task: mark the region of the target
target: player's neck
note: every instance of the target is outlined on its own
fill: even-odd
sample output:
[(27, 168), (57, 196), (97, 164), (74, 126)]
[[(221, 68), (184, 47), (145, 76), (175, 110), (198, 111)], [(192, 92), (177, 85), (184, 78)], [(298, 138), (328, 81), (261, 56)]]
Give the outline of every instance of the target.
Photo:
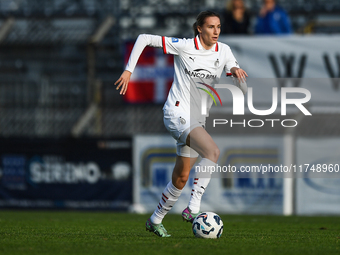
[(202, 36), (199, 35), (199, 39), (201, 44), (204, 49), (209, 50), (212, 48), (214, 44), (209, 45), (205, 43), (202, 37)]

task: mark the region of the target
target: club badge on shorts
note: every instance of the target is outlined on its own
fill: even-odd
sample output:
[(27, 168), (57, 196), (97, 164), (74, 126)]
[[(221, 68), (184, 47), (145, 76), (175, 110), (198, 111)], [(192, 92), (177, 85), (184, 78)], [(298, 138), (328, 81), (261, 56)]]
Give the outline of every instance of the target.
[(180, 123), (184, 125), (185, 123), (186, 125), (186, 120), (184, 118), (180, 117), (179, 116), (180, 122)]

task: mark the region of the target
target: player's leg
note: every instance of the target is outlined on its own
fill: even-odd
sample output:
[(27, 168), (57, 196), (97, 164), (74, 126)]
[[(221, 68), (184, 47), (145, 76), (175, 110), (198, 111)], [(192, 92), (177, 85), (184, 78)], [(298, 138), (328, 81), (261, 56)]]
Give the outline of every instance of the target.
[(208, 159), (216, 164), (218, 160), (220, 152), (218, 147), (212, 138), (208, 133), (203, 127), (196, 127), (191, 131), (187, 137), (186, 142), (187, 145), (193, 149), (204, 159), (204, 158)]
[(175, 165), (172, 176), (172, 180), (166, 186), (162, 193), (160, 201), (151, 217), (147, 220), (146, 225), (146, 230), (153, 232), (157, 235), (162, 237), (166, 237), (170, 236), (162, 224), (162, 221), (165, 216), (171, 209), (178, 199), (189, 177), (190, 171), (195, 162), (197, 158), (193, 158), (187, 157), (177, 156)]
[(182, 190), (184, 187), (189, 177), (190, 173), (190, 171), (195, 163), (197, 159), (197, 157), (189, 157), (177, 156), (175, 165), (172, 176), (172, 182), (176, 188)]
[[(193, 184), (192, 191), (190, 199), (188, 206), (182, 213), (183, 219), (189, 222), (193, 222), (194, 218), (199, 214), (200, 210), (200, 206), (202, 197), (210, 181), (212, 173), (208, 172), (209, 167), (215, 167), (220, 153), (219, 149), (211, 137), (204, 128), (200, 127), (195, 127), (190, 133), (187, 138), (187, 144), (198, 153), (200, 154), (202, 158), (198, 165), (202, 173), (196, 173)], [(202, 176), (203, 171), (206, 173)]]

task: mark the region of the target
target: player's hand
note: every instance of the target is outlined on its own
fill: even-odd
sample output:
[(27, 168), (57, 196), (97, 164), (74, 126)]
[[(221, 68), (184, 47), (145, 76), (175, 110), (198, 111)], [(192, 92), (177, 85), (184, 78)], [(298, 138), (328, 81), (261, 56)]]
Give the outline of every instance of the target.
[(125, 95), (126, 92), (128, 87), (128, 82), (129, 84), (130, 78), (132, 73), (126, 70), (125, 70), (120, 77), (114, 84), (115, 85), (117, 85), (116, 90), (119, 90), (121, 87), (120, 93), (121, 95)]
[(246, 81), (246, 77), (248, 77), (247, 73), (242, 69), (241, 68), (233, 67), (232, 69), (231, 67), (231, 72), (233, 75), (233, 76), (238, 78), (239, 82), (244, 82)]

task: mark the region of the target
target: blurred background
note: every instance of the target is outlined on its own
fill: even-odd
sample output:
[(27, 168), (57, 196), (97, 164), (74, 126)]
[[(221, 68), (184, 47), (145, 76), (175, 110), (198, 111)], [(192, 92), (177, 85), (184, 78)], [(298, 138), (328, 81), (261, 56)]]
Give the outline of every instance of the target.
[[(267, 157), (275, 154), (273, 164), (292, 163), (313, 163), (319, 150), (310, 145), (322, 144), (332, 160), (322, 158), (321, 162), (339, 163), (339, 126), (340, 28), (340, 2), (336, 0), (287, 0), (283, 1), (241, 0), (228, 1), (222, 0), (0, 0), (0, 138), (1, 155), (0, 174), (0, 208), (57, 208), (129, 210), (139, 212), (151, 211), (158, 202), (160, 192), (169, 179), (174, 161), (175, 147), (163, 124), (162, 107), (171, 84), (173, 75), (172, 56), (163, 56), (160, 50), (149, 48), (145, 49), (125, 97), (120, 96), (113, 84), (123, 71), (134, 42), (139, 34), (146, 33), (190, 39), (193, 35), (191, 27), (200, 11), (209, 9), (220, 13), (222, 25), (221, 41), (229, 44), (242, 67), (254, 78), (271, 78), (274, 83), (280, 80), (283, 87), (287, 78), (307, 78), (304, 82), (308, 84), (320, 77), (319, 84), (330, 83), (326, 88), (316, 85), (305, 85), (320, 96), (309, 106), (314, 110), (313, 117), (301, 119), (297, 128), (287, 133), (282, 126), (258, 129), (228, 129), (228, 135), (243, 137), (244, 141), (226, 139), (222, 144), (225, 163), (231, 153), (244, 154), (240, 160), (251, 155)], [(233, 176), (217, 184), (222, 199), (226, 199), (224, 208), (216, 207), (216, 210), (233, 213), (284, 213), (284, 203), (289, 204), (286, 214), (303, 213), (328, 214), (339, 213), (340, 193), (338, 179), (314, 181), (305, 177), (285, 184), (284, 180), (264, 181), (254, 176)], [(307, 193), (309, 188), (318, 193), (312, 197), (320, 199), (298, 209), (299, 201), (308, 201), (298, 195)], [(318, 204), (325, 196), (330, 197), (331, 206)], [(259, 105), (269, 106), (266, 97), (257, 97)], [(263, 23), (283, 21), (275, 29)], [(297, 150), (305, 151), (306, 147), (316, 149), (302, 156)], [(297, 118), (297, 112), (292, 111), (287, 118)], [(207, 194), (206, 206), (210, 208), (218, 205), (209, 203)], [(296, 195), (284, 195), (286, 189)], [(272, 11), (272, 17), (265, 17)]]

